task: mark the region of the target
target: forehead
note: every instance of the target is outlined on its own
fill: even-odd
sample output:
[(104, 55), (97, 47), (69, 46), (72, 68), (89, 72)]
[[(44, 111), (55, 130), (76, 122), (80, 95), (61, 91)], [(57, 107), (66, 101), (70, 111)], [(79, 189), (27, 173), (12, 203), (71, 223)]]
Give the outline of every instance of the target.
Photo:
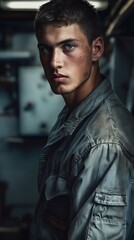
[(52, 24), (48, 24), (50, 25), (45, 26), (40, 29), (39, 30), (37, 36), (38, 41), (44, 41), (52, 44), (58, 42), (63, 41), (67, 39), (72, 39), (80, 41), (88, 41), (86, 36), (79, 25), (77, 24), (73, 24), (66, 26), (59, 26)]

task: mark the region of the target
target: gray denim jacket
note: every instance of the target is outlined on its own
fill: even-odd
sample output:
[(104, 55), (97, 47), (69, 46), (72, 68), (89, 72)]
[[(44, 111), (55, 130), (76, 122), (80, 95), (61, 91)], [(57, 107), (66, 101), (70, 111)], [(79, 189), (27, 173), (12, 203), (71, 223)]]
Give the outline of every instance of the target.
[(39, 191), (40, 195), (35, 214), (35, 219), (33, 235), (33, 240), (134, 240), (134, 119), (113, 92), (111, 86), (110, 82), (107, 78), (68, 116), (68, 111), (66, 107), (61, 112), (56, 123), (52, 129), (46, 145), (42, 150), (39, 171)]

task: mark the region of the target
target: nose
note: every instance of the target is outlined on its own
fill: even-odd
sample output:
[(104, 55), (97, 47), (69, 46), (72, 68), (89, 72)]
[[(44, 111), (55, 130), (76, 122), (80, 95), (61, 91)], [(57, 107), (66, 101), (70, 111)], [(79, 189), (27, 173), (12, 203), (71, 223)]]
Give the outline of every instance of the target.
[(63, 64), (63, 57), (61, 52), (60, 49), (54, 49), (52, 53), (51, 60), (51, 67), (56, 68), (54, 69), (61, 68)]

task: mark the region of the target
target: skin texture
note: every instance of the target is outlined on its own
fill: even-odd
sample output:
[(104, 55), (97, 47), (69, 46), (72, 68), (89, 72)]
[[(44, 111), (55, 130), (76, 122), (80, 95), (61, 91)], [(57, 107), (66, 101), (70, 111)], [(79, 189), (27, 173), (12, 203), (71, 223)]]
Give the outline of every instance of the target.
[(78, 24), (73, 24), (66, 26), (59, 27), (59, 26), (50, 24), (46, 26), (39, 30), (37, 36), (40, 58), (46, 77), (49, 82), (53, 92), (62, 95), (70, 111), (75, 107), (89, 94), (94, 90), (101, 81), (101, 78), (99, 69), (98, 62), (104, 51), (104, 45), (101, 37), (96, 38), (90, 45), (86, 36), (81, 29)]

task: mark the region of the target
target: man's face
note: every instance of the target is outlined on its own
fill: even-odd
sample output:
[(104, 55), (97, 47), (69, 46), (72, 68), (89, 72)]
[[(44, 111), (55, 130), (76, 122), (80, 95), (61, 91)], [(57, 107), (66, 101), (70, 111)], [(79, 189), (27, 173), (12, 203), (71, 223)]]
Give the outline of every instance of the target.
[(87, 38), (80, 28), (78, 24), (71, 24), (73, 25), (59, 27), (55, 25), (48, 25), (39, 31), (37, 38), (41, 62), (47, 79), (49, 82), (52, 89), (54, 93), (59, 94), (66, 95), (66, 94), (79, 91), (80, 94), (88, 91), (88, 86), (90, 89), (90, 77), (92, 70), (92, 45), (89, 45)]

